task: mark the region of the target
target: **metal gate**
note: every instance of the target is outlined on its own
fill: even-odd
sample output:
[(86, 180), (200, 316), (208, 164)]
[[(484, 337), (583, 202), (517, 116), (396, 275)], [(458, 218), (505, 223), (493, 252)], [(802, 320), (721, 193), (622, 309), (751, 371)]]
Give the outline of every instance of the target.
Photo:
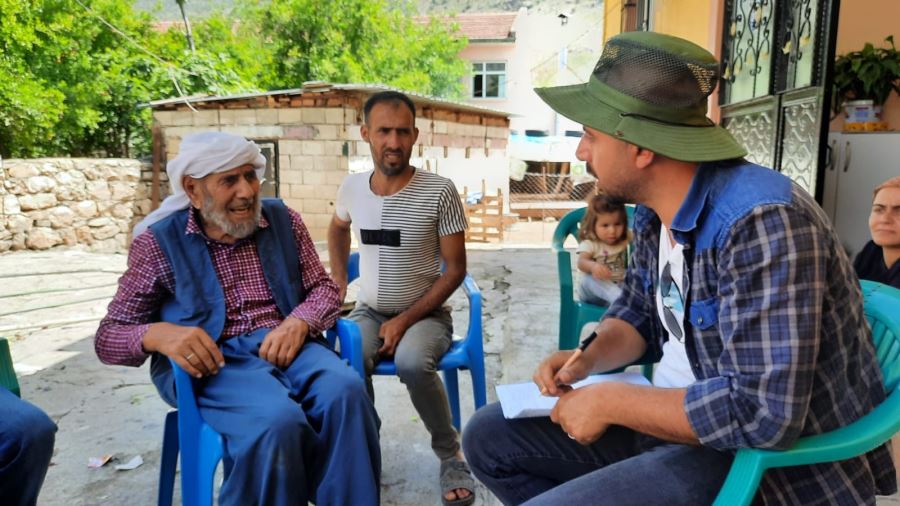
[(829, 115), (831, 69), (834, 58), (839, 0), (725, 0), (722, 47), (722, 82), (720, 93), (722, 123), (749, 151), (748, 160), (773, 168), (789, 176), (818, 200), (822, 201)]

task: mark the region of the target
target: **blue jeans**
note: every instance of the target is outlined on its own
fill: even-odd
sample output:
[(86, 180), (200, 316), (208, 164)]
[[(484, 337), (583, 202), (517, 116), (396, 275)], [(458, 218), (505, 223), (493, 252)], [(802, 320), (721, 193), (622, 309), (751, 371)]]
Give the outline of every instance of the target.
[(0, 387), (0, 502), (8, 506), (28, 506), (36, 504), (39, 492), (50, 463), (57, 427), (43, 411), (29, 403), (20, 399), (6, 389)]
[(672, 506), (681, 504), (694, 506), (712, 503), (725, 479), (734, 455), (703, 447), (667, 443), (620, 426), (613, 426), (595, 443), (585, 446), (577, 443), (547, 417), (507, 420), (503, 416), (498, 402), (479, 409), (466, 426), (463, 435), (463, 450), (475, 476), (505, 504), (552, 505), (586, 505), (607, 504), (616, 506), (661, 504)]
[(289, 506), (313, 502), (319, 505), (375, 505), (379, 504), (381, 458), (375, 409), (366, 391), (363, 379), (331, 350), (312, 338), (308, 338), (293, 362), (285, 368), (276, 367), (258, 356), (258, 350), (268, 330), (260, 329), (250, 334), (230, 338), (219, 343), (227, 365), (216, 374), (197, 382), (196, 397), (201, 416), (224, 439), (223, 468), (225, 478), (219, 496), (220, 506), (254, 504)]

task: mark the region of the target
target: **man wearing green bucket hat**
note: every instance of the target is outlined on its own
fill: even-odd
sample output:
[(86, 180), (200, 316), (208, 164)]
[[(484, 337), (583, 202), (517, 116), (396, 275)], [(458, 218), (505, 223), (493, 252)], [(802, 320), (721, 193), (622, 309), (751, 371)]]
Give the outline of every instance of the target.
[[(718, 64), (710, 53), (687, 41), (658, 33), (630, 32), (609, 39), (588, 83), (535, 90), (553, 109), (585, 126), (577, 154), (595, 173), (598, 189), (617, 199), (638, 204), (634, 221), (634, 251), (620, 297), (612, 304), (582, 352), (560, 351), (543, 360), (533, 377), (545, 395), (559, 396), (550, 418), (505, 419), (497, 403), (478, 410), (464, 431), (463, 448), (474, 474), (506, 504), (709, 504), (716, 498), (738, 447), (787, 449), (800, 437), (834, 430), (861, 417), (884, 399), (884, 390), (853, 269), (824, 213), (809, 195), (783, 175), (743, 160), (746, 152), (727, 131), (706, 118), (708, 97), (718, 82)], [(874, 504), (875, 495), (896, 492), (896, 476), (888, 447), (882, 446), (862, 456), (839, 462), (769, 470), (762, 480), (757, 499), (769, 504)], [(658, 360), (651, 387), (609, 382), (572, 390), (568, 386), (592, 373)]]

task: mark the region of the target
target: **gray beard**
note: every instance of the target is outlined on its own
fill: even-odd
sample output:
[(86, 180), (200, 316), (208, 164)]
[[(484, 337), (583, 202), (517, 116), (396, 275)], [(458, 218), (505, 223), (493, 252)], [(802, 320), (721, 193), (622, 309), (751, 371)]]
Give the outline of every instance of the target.
[(259, 198), (255, 198), (254, 209), (254, 219), (243, 223), (234, 223), (229, 220), (224, 212), (217, 211), (214, 207), (213, 199), (208, 195), (204, 197), (201, 215), (205, 221), (217, 226), (226, 234), (237, 239), (242, 239), (247, 237), (254, 233), (258, 228), (261, 215), (261, 202)]

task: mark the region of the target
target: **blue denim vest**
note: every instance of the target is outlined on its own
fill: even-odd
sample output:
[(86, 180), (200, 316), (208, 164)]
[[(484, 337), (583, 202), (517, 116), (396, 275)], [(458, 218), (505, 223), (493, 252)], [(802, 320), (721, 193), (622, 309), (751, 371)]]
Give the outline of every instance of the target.
[[(175, 213), (152, 225), (150, 229), (173, 271), (175, 290), (162, 304), (159, 315), (159, 321), (185, 326), (199, 327), (216, 340), (220, 338), (225, 322), (225, 304), (224, 293), (217, 275), (204, 237), (199, 234), (186, 234), (189, 208)], [(262, 199), (262, 213), (270, 226), (256, 230), (253, 237), (265, 277), (280, 312), (286, 317), (305, 297), (299, 262), (299, 254), (287, 208), (280, 199)], [(159, 353), (154, 353), (151, 360), (151, 377), (163, 399), (175, 405), (174, 381), (169, 360)]]
[[(791, 180), (774, 170), (745, 162), (732, 165), (727, 162), (716, 164), (702, 165), (684, 202), (674, 218), (671, 229), (674, 237), (685, 246), (685, 260), (692, 285), (685, 302), (687, 309), (686, 317), (691, 326), (706, 330), (717, 322), (719, 300), (717, 292), (718, 278), (714, 269), (707, 269), (703, 274), (690, 272), (697, 266), (696, 258), (704, 265), (714, 265), (714, 260), (731, 235), (734, 224), (759, 206), (775, 204), (786, 205), (791, 204)], [(702, 279), (705, 286), (700, 288), (697, 284)], [(692, 295), (701, 295), (691, 302)]]
[[(742, 160), (701, 163), (686, 197), (673, 219), (671, 231), (676, 240), (684, 246), (685, 271), (682, 286), (691, 287), (684, 294), (685, 318), (685, 334), (692, 337), (686, 341), (687, 353), (695, 375), (703, 377), (695, 348), (694, 331), (711, 336), (717, 336), (719, 302), (718, 291), (718, 276), (715, 266), (719, 252), (730, 237), (734, 224), (759, 206), (773, 204), (790, 205), (792, 200), (792, 184), (789, 178), (773, 170)], [(652, 210), (643, 206), (637, 206), (634, 221), (635, 235), (652, 238), (652, 263), (639, 272), (645, 293), (656, 315), (655, 294), (658, 275), (657, 254), (659, 237), (660, 219)], [(640, 363), (653, 363), (661, 358), (661, 341), (651, 340), (651, 345)], [(639, 329), (644, 335), (663, 336), (663, 328), (655, 317), (648, 321), (650, 328)]]

